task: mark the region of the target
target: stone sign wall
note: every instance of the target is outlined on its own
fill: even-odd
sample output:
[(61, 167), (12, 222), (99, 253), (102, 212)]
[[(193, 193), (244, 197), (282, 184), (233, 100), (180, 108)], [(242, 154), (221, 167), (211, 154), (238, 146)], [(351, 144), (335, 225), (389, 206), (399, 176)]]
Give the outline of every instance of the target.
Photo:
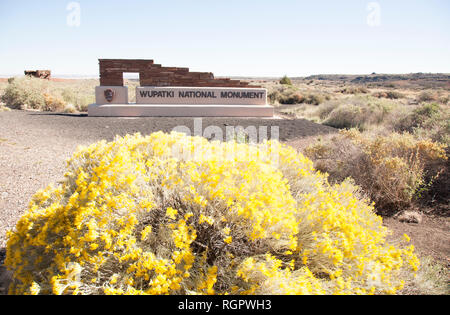
[[(147, 116), (156, 117), (274, 117), (274, 108), (267, 104), (267, 90), (258, 86), (251, 85), (245, 82), (224, 78), (216, 79), (212, 73), (204, 72), (191, 72), (188, 68), (166, 67), (154, 63), (153, 60), (130, 59), (100, 59), (100, 86), (96, 87), (96, 103), (88, 105), (88, 116), (125, 117), (143, 117)], [(124, 85), (123, 72), (130, 72), (139, 73), (140, 79), (140, 86), (136, 88), (136, 104), (128, 103), (128, 88)]]
[(153, 60), (144, 60), (136, 59), (132, 60), (114, 59), (99, 59), (100, 71), (100, 84), (103, 86), (123, 86), (123, 72), (131, 72), (140, 73), (140, 86), (155, 86), (159, 87), (168, 86), (199, 87), (220, 87), (253, 88), (258, 88), (261, 86), (253, 86), (246, 82), (224, 78), (216, 79), (212, 73), (204, 72), (190, 72), (189, 68), (167, 67), (163, 67), (159, 64), (155, 64)]

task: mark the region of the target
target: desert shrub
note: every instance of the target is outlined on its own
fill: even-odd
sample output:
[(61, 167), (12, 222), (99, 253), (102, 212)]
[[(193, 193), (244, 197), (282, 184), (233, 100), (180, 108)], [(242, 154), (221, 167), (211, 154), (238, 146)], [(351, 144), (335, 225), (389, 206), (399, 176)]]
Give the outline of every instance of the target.
[(293, 98), (293, 94), (298, 93), (298, 89), (296, 87), (287, 85), (282, 85), (284, 86), (279, 86), (274, 88), (273, 90), (269, 92), (268, 97), (269, 100), (271, 104), (275, 105), (280, 104), (294, 104)]
[(69, 107), (64, 110), (67, 111), (73, 109), (81, 112), (86, 111), (89, 104), (95, 103), (95, 96), (93, 92), (95, 88), (98, 84), (98, 80), (79, 80), (72, 83), (60, 83), (60, 85), (55, 85), (51, 91), (56, 94), (60, 95), (63, 100), (67, 103), (67, 107)]
[(393, 246), (386, 242), (387, 229), (368, 203), (358, 195), (357, 188), (348, 181), (338, 185), (329, 185), (326, 176), (315, 171), (311, 161), (291, 148), (274, 141), (255, 145), (214, 142), (198, 137), (188, 137), (179, 133), (166, 134), (159, 132), (146, 137), (129, 135), (109, 143), (103, 141), (78, 150), (69, 161), (65, 180), (55, 188), (51, 186), (35, 194), (26, 213), (19, 220), (15, 230), (8, 234), (6, 265), (15, 274), (9, 292), (15, 294), (265, 294), (342, 294), (393, 293), (402, 287), (405, 274), (417, 271), (419, 262), (411, 246)]
[(380, 92), (377, 92), (373, 94), (373, 96), (379, 98), (396, 99), (404, 98), (405, 97), (402, 93), (395, 91), (384, 91)]
[(66, 103), (59, 97), (43, 91), (44, 91), (44, 84), (30, 84), (30, 86), (23, 85), (20, 80), (15, 80), (8, 85), (2, 98), (8, 107), (15, 109), (35, 109), (45, 111), (60, 111), (64, 110)]
[(450, 146), (450, 108), (433, 103), (429, 104), (425, 104), (414, 111), (411, 119), (412, 123), (410, 127), (417, 136), (424, 138), (428, 138), (445, 144)]
[(44, 93), (43, 96), (44, 96), (45, 106), (40, 109), (44, 111), (60, 112), (64, 110), (67, 105), (64, 100), (60, 98), (57, 96), (52, 95), (48, 93)]
[(304, 94), (294, 91), (290, 91), (289, 93), (283, 94), (280, 95), (278, 101), (281, 104), (305, 104), (318, 105), (324, 101), (324, 97), (321, 96), (316, 94)]
[(419, 124), (423, 122), (424, 119), (431, 118), (435, 117), (440, 111), (440, 107), (437, 103), (434, 103), (430, 104), (425, 104), (414, 111), (414, 116), (418, 118), (415, 119)]
[(33, 109), (45, 111), (86, 111), (89, 104), (93, 103), (95, 98), (94, 93), (94, 87), (98, 84), (97, 80), (82, 80), (71, 82), (55, 82), (29, 77), (20, 77), (9, 80), (9, 84), (5, 88), (1, 100), (9, 107), (15, 109)]
[(285, 75), (280, 81), (280, 84), (285, 85), (292, 85), (292, 82), (290, 78)]
[(304, 98), (296, 88), (292, 86), (287, 86), (289, 87), (282, 87), (275, 90), (269, 93), (268, 97), (272, 105), (273, 104), (299, 104), (303, 102)]
[(446, 95), (448, 96), (443, 96), (439, 98), (439, 102), (444, 105), (447, 105), (448, 104), (450, 100), (450, 96)]
[(1, 98), (2, 101), (9, 107), (13, 109), (20, 109), (24, 108), (39, 109), (46, 107), (45, 98), (43, 92), (45, 88), (46, 81), (44, 80), (35, 79), (28, 77), (24, 77), (22, 78), (17, 78), (13, 80), (7, 85)]
[(63, 112), (66, 113), (77, 113), (78, 111), (76, 107), (72, 104), (68, 104), (64, 107)]
[(268, 99), (270, 104), (275, 105), (279, 104), (279, 100), (281, 96), (281, 92), (279, 90), (275, 90), (268, 93)]
[(316, 114), (322, 121), (326, 119), (330, 114), (332, 112), (341, 105), (339, 101), (329, 101), (331, 102), (327, 102), (317, 107)]
[(418, 96), (417, 100), (420, 102), (434, 102), (438, 100), (436, 95), (433, 93), (428, 91), (424, 91)]
[(412, 112), (405, 115), (393, 123), (394, 129), (398, 131), (406, 131), (413, 133), (422, 138), (429, 138), (435, 141), (449, 145), (450, 143), (449, 139), (450, 131), (450, 110), (448, 107), (442, 106), (436, 103), (426, 103), (413, 110)]
[(396, 106), (396, 105), (387, 101), (383, 101), (372, 97), (361, 97), (356, 96), (343, 100), (341, 105), (337, 107), (323, 120), (323, 124), (337, 128), (357, 128), (361, 130), (367, 129), (371, 125), (377, 125), (382, 123), (389, 114)]
[(447, 109), (447, 115), (434, 119), (430, 119), (421, 124), (421, 126), (414, 129), (414, 134), (421, 138), (428, 138), (434, 141), (442, 143), (450, 147), (450, 115)]
[(304, 100), (304, 103), (314, 105), (319, 105), (324, 102), (325, 99), (329, 100), (329, 98), (328, 96), (324, 96), (317, 94), (307, 94)]
[(340, 90), (339, 92), (345, 94), (365, 94), (369, 92), (369, 90), (364, 86), (349, 86)]
[(304, 102), (305, 98), (303, 95), (298, 92), (291, 92), (291, 93), (284, 95), (281, 96), (278, 101), (282, 104), (300, 104)]
[(365, 122), (367, 116), (364, 112), (363, 108), (358, 106), (350, 105), (345, 106), (340, 106), (329, 113), (327, 118), (323, 124), (337, 128), (352, 128), (357, 127), (362, 128)]
[(268, 97), (270, 103), (275, 105), (278, 104), (288, 105), (299, 104), (307, 104), (318, 105), (325, 101), (331, 98), (329, 94), (319, 92), (301, 91), (295, 86), (287, 85), (282, 86), (278, 86), (273, 90), (269, 92)]
[(410, 134), (393, 133), (386, 135), (378, 135), (362, 134), (356, 129), (342, 131), (339, 135), (325, 141), (318, 141), (305, 149), (305, 154), (315, 161), (315, 166), (320, 170), (329, 174), (332, 181), (339, 182), (350, 176), (375, 203), (379, 214), (391, 214), (408, 207), (415, 198), (419, 198), (421, 194), (430, 184), (430, 180), (436, 177), (447, 159), (445, 151), (445, 145), (426, 140), (419, 140)]

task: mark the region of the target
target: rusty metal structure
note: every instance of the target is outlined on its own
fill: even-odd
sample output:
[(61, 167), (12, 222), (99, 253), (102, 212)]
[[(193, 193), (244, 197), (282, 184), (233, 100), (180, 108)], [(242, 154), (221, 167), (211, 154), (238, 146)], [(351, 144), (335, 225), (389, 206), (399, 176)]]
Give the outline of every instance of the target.
[(51, 71), (49, 70), (25, 70), (24, 73), (27, 76), (29, 76), (42, 79), (51, 79)]

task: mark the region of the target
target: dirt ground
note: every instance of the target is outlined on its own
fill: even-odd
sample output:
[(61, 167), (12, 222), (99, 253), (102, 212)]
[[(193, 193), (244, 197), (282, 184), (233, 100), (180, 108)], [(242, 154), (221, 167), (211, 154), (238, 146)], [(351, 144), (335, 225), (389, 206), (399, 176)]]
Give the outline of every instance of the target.
[[(170, 132), (175, 126), (186, 126), (194, 132), (194, 119), (187, 118), (94, 118), (83, 115), (65, 115), (13, 110), (12, 112), (0, 112), (0, 294), (5, 294), (9, 274), (2, 265), (5, 258), (6, 231), (14, 228), (16, 221), (26, 209), (31, 196), (38, 190), (61, 179), (64, 173), (65, 160), (69, 158), (78, 145), (86, 145), (103, 139), (112, 141), (115, 136), (139, 132), (144, 135), (157, 131)], [(393, 238), (400, 237), (405, 233), (409, 235), (419, 254), (432, 257), (444, 265), (450, 268), (450, 219), (446, 217), (435, 217), (425, 215), (422, 223), (418, 225), (403, 223), (391, 218), (386, 218), (383, 223), (391, 229)], [(337, 132), (334, 128), (323, 126), (301, 119), (278, 119), (203, 118), (202, 123), (202, 130), (209, 126), (218, 126), (224, 130), (228, 126), (267, 126), (270, 135), (271, 127), (279, 127), (279, 139), (295, 147), (301, 146), (310, 141), (312, 136)]]
[(450, 218), (448, 217), (432, 216), (424, 215), (423, 220), (420, 224), (407, 223), (401, 222), (393, 218), (384, 218), (384, 225), (388, 227), (392, 232), (391, 239), (396, 239), (400, 238), (406, 233), (411, 239), (411, 243), (415, 246), (417, 253), (421, 256), (430, 256), (442, 264), (450, 268)]

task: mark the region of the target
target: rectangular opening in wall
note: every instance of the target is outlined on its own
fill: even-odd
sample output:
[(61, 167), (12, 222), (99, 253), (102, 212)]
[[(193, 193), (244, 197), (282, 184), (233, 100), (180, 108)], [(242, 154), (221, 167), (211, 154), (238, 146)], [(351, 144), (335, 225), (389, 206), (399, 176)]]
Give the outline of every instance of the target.
[(125, 72), (123, 73), (124, 85), (128, 87), (128, 95), (129, 103), (135, 103), (136, 101), (136, 87), (140, 86), (140, 76), (138, 72)]

